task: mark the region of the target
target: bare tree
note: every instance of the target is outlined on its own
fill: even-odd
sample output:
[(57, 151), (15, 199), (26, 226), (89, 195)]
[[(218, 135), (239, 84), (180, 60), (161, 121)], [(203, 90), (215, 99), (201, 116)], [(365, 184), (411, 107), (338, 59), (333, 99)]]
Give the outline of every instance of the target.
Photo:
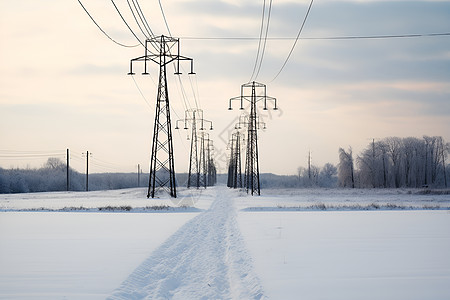
[(339, 158), (340, 160), (338, 168), (338, 181), (340, 186), (343, 187), (347, 187), (351, 186), (353, 188), (355, 187), (354, 172), (354, 167), (351, 147), (350, 146), (348, 151), (346, 151), (342, 148), (339, 148)]
[(59, 169), (63, 169), (67, 166), (66, 165), (61, 159), (53, 157), (49, 157), (43, 167), (47, 169), (52, 169), (54, 170)]
[(326, 163), (319, 173), (319, 186), (324, 187), (331, 187), (335, 185), (336, 181), (336, 176), (338, 172), (336, 167), (330, 163)]

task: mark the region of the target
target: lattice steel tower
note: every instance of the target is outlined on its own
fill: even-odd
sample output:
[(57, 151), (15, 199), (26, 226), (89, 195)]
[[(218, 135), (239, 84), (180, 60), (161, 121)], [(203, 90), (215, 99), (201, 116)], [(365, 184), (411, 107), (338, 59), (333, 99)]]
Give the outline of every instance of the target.
[(230, 171), (229, 187), (234, 188), (242, 188), (242, 182), (241, 159), (241, 147), (243, 135), (241, 132), (237, 131), (232, 134), (231, 142), (231, 146), (230, 165), (232, 167)]
[[(169, 98), (166, 71), (166, 65), (176, 61), (175, 74), (180, 74), (179, 67), (180, 60), (187, 60), (191, 62), (191, 70), (189, 74), (193, 74), (193, 59), (179, 55), (179, 39), (162, 35), (163, 36), (154, 37), (145, 41), (145, 55), (130, 60), (130, 70), (129, 75), (134, 75), (132, 67), (135, 61), (144, 61), (144, 70), (143, 75), (148, 75), (147, 70), (147, 62), (151, 61), (159, 65), (159, 78), (157, 95), (151, 158), (150, 163), (150, 172), (148, 192), (147, 197), (155, 198), (155, 191), (162, 189), (166, 190), (172, 197), (176, 197), (176, 185), (171, 124)], [(152, 53), (149, 49), (149, 44), (160, 53)], [(176, 53), (172, 53), (175, 47)]]
[[(233, 109), (231, 105), (233, 100), (240, 100), (240, 110), (244, 109), (243, 104), (244, 100), (250, 102), (250, 113), (248, 117), (248, 123), (247, 125), (248, 129), (247, 148), (246, 155), (245, 178), (244, 183), (248, 194), (249, 190), (253, 196), (256, 192), (259, 196), (260, 194), (259, 166), (257, 133), (258, 127), (257, 107), (256, 103), (263, 100), (263, 109), (267, 111), (267, 101), (274, 101), (274, 110), (277, 110), (276, 99), (266, 95), (266, 85), (254, 81), (252, 82), (241, 85), (241, 95), (230, 99), (229, 106), (229, 110)], [(247, 91), (251, 89), (251, 93), (249, 95)]]
[[(205, 168), (203, 160), (205, 155), (203, 136), (201, 132), (205, 130), (205, 123), (211, 124), (209, 130), (213, 130), (212, 121), (207, 120), (203, 118), (203, 109), (190, 109), (185, 111), (185, 115), (184, 119), (177, 120), (175, 129), (179, 129), (179, 122), (184, 122), (184, 129), (187, 130), (191, 125), (191, 139), (190, 158), (188, 180), (187, 184), (187, 188), (194, 186), (198, 188), (202, 186), (206, 187), (206, 181), (203, 177), (202, 168)], [(197, 125), (200, 125), (200, 151), (199, 153), (198, 145), (199, 137), (198, 139)]]
[(214, 161), (214, 157), (213, 153), (214, 149), (213, 140), (208, 140), (207, 152), (208, 154), (208, 172), (207, 185), (209, 186), (213, 186), (216, 184), (217, 178), (217, 173)]

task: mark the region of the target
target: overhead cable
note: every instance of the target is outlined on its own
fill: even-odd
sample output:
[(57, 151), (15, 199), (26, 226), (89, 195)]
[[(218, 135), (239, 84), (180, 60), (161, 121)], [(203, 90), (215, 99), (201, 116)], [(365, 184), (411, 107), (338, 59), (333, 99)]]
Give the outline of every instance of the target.
[[(129, 0), (127, 0), (128, 5), (137, 25), (142, 33), (150, 43), (156, 51), (160, 52), (157, 46), (156, 47), (154, 42), (152, 42), (152, 38), (154, 37), (153, 33), (147, 23), (147, 25), (146, 26), (145, 16), (143, 19), (143, 14), (139, 7), (137, 7), (134, 0), (132, 0), (134, 8), (135, 8), (136, 12), (136, 13), (135, 13), (131, 5)], [(144, 28), (144, 29), (143, 30), (142, 27), (136, 16), (136, 14), (137, 13), (141, 21)], [(151, 53), (152, 53), (148, 48), (146, 49)], [(147, 32), (143, 32), (145, 28), (145, 30)]]
[(272, 83), (278, 77), (286, 65), (293, 51), (294, 50), (301, 33), (308, 17), (310, 11), (314, 0), (311, 0), (310, 4), (307, 11), (301, 26), (296, 38), (291, 48), (289, 53), (284, 62), (282, 66), (278, 72), (275, 76), (271, 81)]
[(115, 0), (111, 0), (111, 1), (119, 15), (125, 24), (133, 35), (138, 41), (141, 45), (145, 47), (145, 46), (141, 40), (139, 38), (134, 32), (128, 24), (120, 11), (116, 5), (114, 1)]
[(161, 0), (158, 0), (160, 8), (165, 24), (167, 29), (170, 36), (172, 36), (172, 35), (169, 28), (167, 20), (165, 16), (165, 15), (162, 5)]
[[(132, 7), (129, 0), (127, 0), (128, 5), (133, 16), (135, 20), (135, 21), (143, 35), (148, 39), (150, 38), (150, 34), (145, 32), (144, 31), (141, 26)], [(136, 10), (136, 12), (139, 16), (141, 18), (141, 22), (142, 22), (142, 18), (141, 17), (137, 11), (136, 6), (134, 6)], [(146, 29), (144, 24), (145, 31), (147, 28)], [(134, 5), (134, 0), (133, 3)]]
[(269, 27), (271, 12), (272, 4), (272, 0), (270, 0), (268, 14), (266, 28), (264, 40), (264, 42), (260, 59), (260, 64), (259, 62), (258, 70), (255, 76), (255, 80), (257, 78), (261, 69), (262, 64), (266, 46), (267, 40), (268, 31)]
[(145, 101), (149, 108), (153, 108), (152, 107), (144, 95), (142, 91), (136, 81), (133, 74), (132, 76), (131, 74), (131, 78), (132, 78), (135, 85), (143, 99)]
[(262, 13), (260, 30), (258, 46), (255, 62), (250, 80), (248, 81), (251, 82), (255, 73), (259, 58), (260, 49), (261, 45), (263, 30), (264, 26), (265, 8), (265, 0), (263, 2), (263, 6)]
[(135, 7), (137, 7), (138, 13), (140, 13), (140, 16), (141, 20), (146, 28), (150, 36), (153, 37), (155, 36), (148, 23), (142, 10), (138, 1), (139, 0), (132, 0)]
[[(450, 32), (444, 32), (442, 33), (435, 33), (413, 34), (409, 34), (375, 35), (364, 35), (346, 36), (312, 37), (301, 37), (297, 39), (301, 40), (345, 40), (368, 39), (382, 39), (405, 38), (433, 37), (450, 36)], [(179, 38), (187, 40), (247, 40), (251, 41), (255, 40), (259, 40), (259, 37), (201, 37), (188, 36)], [(296, 40), (296, 37), (268, 37), (267, 40)]]
[(87, 10), (80, 0), (78, 0), (79, 3), (89, 17), (102, 33), (112, 41), (117, 44), (123, 47), (127, 47), (130, 48), (139, 46), (139, 44), (133, 45), (126, 45), (116, 41), (103, 30), (91, 15)]

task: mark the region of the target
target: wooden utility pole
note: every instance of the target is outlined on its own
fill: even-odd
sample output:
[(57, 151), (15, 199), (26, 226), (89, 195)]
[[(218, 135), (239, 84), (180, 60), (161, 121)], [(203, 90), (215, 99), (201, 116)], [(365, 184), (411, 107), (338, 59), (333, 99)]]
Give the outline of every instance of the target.
[(89, 170), (88, 172), (89, 164), (89, 151), (87, 151), (86, 154), (86, 191), (88, 191), (89, 190), (88, 185), (88, 178)]
[(138, 164), (137, 167), (137, 178), (138, 182), (137, 186), (140, 187), (140, 164)]
[(309, 149), (308, 162), (308, 171), (309, 185), (312, 185), (311, 176), (311, 152)]
[(69, 173), (70, 169), (69, 164), (70, 159), (69, 156), (69, 149), (67, 149), (66, 152), (67, 159), (66, 168), (66, 189), (68, 192), (70, 188)]

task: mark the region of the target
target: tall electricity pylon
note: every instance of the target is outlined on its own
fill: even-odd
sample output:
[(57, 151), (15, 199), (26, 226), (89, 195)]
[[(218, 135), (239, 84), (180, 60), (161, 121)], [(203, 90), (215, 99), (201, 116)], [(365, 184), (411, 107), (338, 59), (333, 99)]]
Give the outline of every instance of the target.
[[(180, 48), (179, 39), (162, 35), (163, 36), (154, 37), (145, 41), (145, 55), (130, 60), (130, 70), (129, 75), (134, 75), (133, 70), (133, 62), (140, 61), (144, 61), (144, 70), (143, 75), (148, 75), (147, 70), (147, 62), (150, 61), (159, 65), (159, 80), (156, 104), (156, 108), (150, 165), (150, 169), (149, 184), (147, 198), (151, 197), (155, 198), (155, 190), (164, 189), (170, 194), (170, 196), (176, 198), (176, 186), (174, 160), (170, 112), (169, 99), (166, 71), (166, 67), (169, 63), (176, 62), (175, 74), (181, 74), (179, 63), (183, 60), (187, 60), (191, 62), (191, 70), (189, 74), (194, 74), (193, 69), (193, 59), (179, 55)], [(149, 49), (148, 44), (159, 50), (159, 53), (152, 53)], [(176, 48), (176, 53), (172, 54), (173, 48)]]
[(237, 131), (232, 134), (231, 146), (232, 144), (231, 151), (230, 164), (232, 167), (230, 174), (229, 173), (230, 179), (230, 186), (228, 187), (235, 188), (242, 188), (242, 180), (241, 157), (241, 147), (243, 140), (243, 133)]
[(205, 188), (208, 186), (213, 186), (217, 181), (217, 173), (212, 153), (214, 149), (213, 142), (209, 137), (209, 133), (201, 132), (200, 135), (201, 152), (200, 153), (200, 168), (201, 180), (204, 180), (203, 184)]
[[(247, 142), (246, 153), (246, 160), (244, 178), (244, 186), (247, 192), (252, 189), (255, 184), (256, 186), (255, 192), (258, 192), (258, 196), (260, 194), (259, 181), (259, 165), (257, 168), (258, 172), (256, 178), (257, 176), (257, 181), (253, 180), (251, 176), (253, 176), (251, 172), (250, 173), (251, 167), (251, 155), (250, 155), (252, 148), (248, 146)], [(235, 124), (235, 129), (240, 130), (244, 127), (250, 128), (252, 126), (255, 131), (261, 129), (266, 130), (266, 123), (260, 120), (258, 115), (255, 116), (253, 121), (251, 120), (250, 115), (242, 114), (239, 119), (239, 122)], [(257, 139), (256, 140), (256, 155), (258, 154)], [(258, 163), (258, 155), (256, 158), (256, 163)], [(240, 148), (239, 150), (239, 156), (240, 154)], [(242, 138), (244, 142), (246, 141)]]
[[(266, 95), (266, 85), (254, 81), (252, 82), (241, 85), (241, 95), (230, 99), (229, 104), (229, 110), (232, 110), (232, 100), (240, 100), (240, 109), (244, 110), (244, 100), (250, 102), (250, 113), (248, 116), (248, 134), (247, 143), (245, 177), (245, 183), (247, 194), (250, 191), (253, 196), (256, 192), (259, 196), (260, 194), (259, 166), (258, 151), (257, 132), (258, 128), (257, 107), (257, 102), (263, 101), (263, 109), (267, 111), (267, 101), (274, 101), (274, 110), (277, 110), (276, 99)], [(251, 94), (247, 93), (251, 88)]]
[(212, 140), (208, 140), (208, 144), (207, 148), (208, 154), (208, 170), (207, 185), (209, 186), (213, 186), (216, 184), (217, 178), (217, 173), (214, 161), (214, 157), (213, 153), (214, 149), (213, 141)]
[(234, 162), (235, 164), (234, 155), (235, 154), (234, 147), (234, 140), (231, 136), (231, 140), (229, 142), (229, 146), (227, 146), (227, 151), (229, 148), (230, 152), (230, 155), (228, 161), (228, 170), (227, 183), (227, 187), (232, 188), (233, 177), (234, 169), (235, 169)]
[(206, 159), (205, 154), (204, 146), (203, 135), (200, 134), (200, 154), (198, 147), (199, 138), (198, 137), (197, 126), (200, 125), (199, 131), (205, 130), (205, 123), (210, 124), (210, 130), (213, 130), (212, 122), (203, 118), (203, 110), (199, 109), (190, 109), (185, 111), (185, 115), (184, 119), (177, 120), (175, 129), (179, 129), (179, 123), (182, 122), (184, 123), (184, 129), (187, 130), (191, 125), (191, 142), (190, 157), (189, 172), (187, 186), (189, 188), (195, 185), (198, 189), (201, 185), (206, 187), (206, 180), (202, 174), (205, 163), (202, 164), (202, 159)]
[[(209, 136), (207, 133), (201, 132), (199, 137), (200, 141), (200, 145), (199, 164), (199, 170), (200, 186), (204, 187), (205, 189), (207, 186), (207, 162), (210, 159), (206, 157), (207, 152), (206, 149), (206, 143), (205, 145), (206, 140), (209, 140)], [(204, 136), (208, 135), (208, 137)]]

